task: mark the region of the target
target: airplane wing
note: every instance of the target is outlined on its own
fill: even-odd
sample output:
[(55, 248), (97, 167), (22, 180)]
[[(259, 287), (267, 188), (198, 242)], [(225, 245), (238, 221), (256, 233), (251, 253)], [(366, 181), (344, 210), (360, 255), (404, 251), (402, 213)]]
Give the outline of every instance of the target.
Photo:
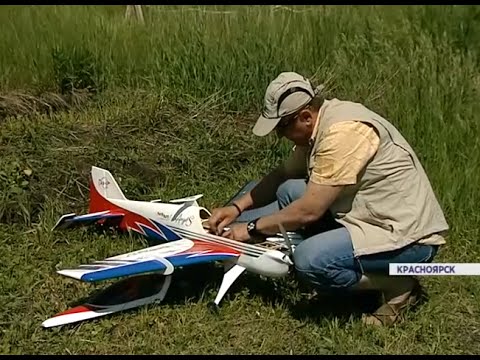
[[(123, 254), (70, 269), (57, 270), (59, 274), (85, 282), (93, 282), (122, 277), (122, 279), (107, 288), (85, 303), (57, 314), (43, 322), (42, 326), (46, 328), (68, 324), (99, 317), (134, 308), (163, 300), (171, 282), (171, 275), (175, 268), (185, 266), (222, 260), (236, 259), (240, 254), (238, 250), (220, 244), (199, 240), (181, 239), (175, 241)], [(222, 284), (221, 293), (215, 301), (219, 302), (230, 285), (241, 272), (238, 266), (234, 265), (232, 270), (228, 272), (226, 284)]]
[(171, 281), (171, 276), (164, 276), (160, 274), (154, 273), (124, 278), (118, 281), (97, 293), (84, 303), (58, 313), (43, 322), (42, 327), (48, 328), (100, 317), (157, 302), (161, 302), (164, 298), (169, 288)]
[(132, 252), (108, 258), (88, 264), (82, 265), (75, 268), (58, 270), (56, 273), (82, 281), (89, 282), (95, 282), (109, 279), (155, 272), (164, 275), (170, 275), (176, 267), (186, 266), (196, 264), (232, 259), (240, 256), (240, 252), (230, 247), (219, 244), (198, 240), (183, 239), (172, 242), (150, 247)]
[(74, 213), (64, 215), (59, 219), (55, 225), (52, 230), (72, 228), (91, 225), (95, 223), (105, 225), (109, 224), (113, 225), (120, 222), (124, 216), (124, 213), (106, 210), (104, 211), (90, 213), (82, 215), (77, 215)]

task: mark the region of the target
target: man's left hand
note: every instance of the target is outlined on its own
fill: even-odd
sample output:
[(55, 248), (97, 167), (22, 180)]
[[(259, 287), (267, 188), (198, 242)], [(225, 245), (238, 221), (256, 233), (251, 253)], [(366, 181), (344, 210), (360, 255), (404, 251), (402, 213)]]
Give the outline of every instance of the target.
[(251, 239), (251, 238), (247, 230), (247, 223), (241, 223), (239, 224), (232, 224), (229, 229), (222, 234), (223, 237), (226, 237), (230, 239), (242, 242), (246, 242)]

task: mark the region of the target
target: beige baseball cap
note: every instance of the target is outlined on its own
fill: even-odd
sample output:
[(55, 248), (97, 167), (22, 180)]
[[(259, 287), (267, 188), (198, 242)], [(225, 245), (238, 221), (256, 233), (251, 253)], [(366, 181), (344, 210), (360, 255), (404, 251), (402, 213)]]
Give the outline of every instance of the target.
[(269, 85), (266, 90), (262, 113), (255, 124), (253, 129), (253, 133), (258, 136), (264, 136), (270, 133), (276, 126), (282, 117), (292, 114), (310, 102), (314, 97), (316, 93), (308, 79), (297, 73), (293, 72), (281, 72)]

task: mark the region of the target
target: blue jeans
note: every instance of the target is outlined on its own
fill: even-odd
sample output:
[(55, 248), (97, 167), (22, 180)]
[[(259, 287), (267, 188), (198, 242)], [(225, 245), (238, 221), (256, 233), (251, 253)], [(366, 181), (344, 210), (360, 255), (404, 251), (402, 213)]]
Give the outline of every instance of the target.
[[(424, 245), (415, 243), (398, 250), (357, 257), (354, 256), (353, 247), (350, 235), (346, 228), (334, 221), (332, 217), (328, 214), (304, 231), (304, 240), (297, 245), (293, 255), (296, 270), (299, 278), (321, 289), (328, 290), (342, 290), (350, 288), (358, 282), (364, 273), (374, 273), (388, 275), (389, 271), (389, 263), (416, 263), (431, 262), (436, 254), (437, 246)], [(277, 200), (268, 205), (258, 209), (247, 210), (238, 218), (236, 222), (246, 222), (253, 219), (270, 214), (281, 209), (302, 196), (306, 188), (306, 182), (302, 180), (287, 180), (278, 188), (276, 196)]]

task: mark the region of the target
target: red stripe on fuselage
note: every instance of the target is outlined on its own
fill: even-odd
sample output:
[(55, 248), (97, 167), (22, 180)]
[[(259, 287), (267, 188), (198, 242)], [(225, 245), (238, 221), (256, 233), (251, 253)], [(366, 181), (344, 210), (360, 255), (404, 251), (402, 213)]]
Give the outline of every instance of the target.
[(194, 254), (203, 252), (227, 254), (238, 255), (242, 253), (237, 250), (228, 246), (199, 240), (193, 240), (194, 246), (182, 254), (190, 253)]
[[(144, 231), (136, 224), (138, 223), (149, 227), (160, 234), (161, 233), (155, 224), (150, 221), (149, 219), (114, 204), (110, 202), (98, 192), (92, 180), (90, 183), (90, 198), (91, 196), (89, 212), (98, 212), (108, 210), (112, 212), (117, 212), (125, 214), (119, 225), (120, 230), (126, 231), (130, 228), (135, 230), (144, 235)], [(240, 255), (241, 252), (228, 246), (199, 239), (194, 241), (194, 245), (193, 248), (189, 249), (188, 253), (192, 252), (196, 253), (204, 251), (223, 253), (229, 253), (233, 255)]]
[(90, 181), (90, 196), (89, 211), (90, 213), (99, 212), (107, 210), (111, 210), (111, 211), (119, 209), (119, 208), (112, 204), (108, 201), (102, 196), (99, 193), (96, 189), (95, 185), (94, 185), (93, 181)]
[(124, 231), (128, 230), (130, 228), (136, 230), (142, 234), (144, 233), (142, 229), (136, 224), (138, 223), (147, 226), (153, 229), (154, 231), (159, 232), (158, 228), (148, 219), (144, 217), (114, 204), (109, 201), (100, 194), (97, 190), (93, 182), (94, 181), (90, 181), (90, 198), (89, 211), (90, 213), (103, 211), (108, 210), (112, 212), (116, 212), (125, 213), (123, 218), (119, 225), (119, 228)]

